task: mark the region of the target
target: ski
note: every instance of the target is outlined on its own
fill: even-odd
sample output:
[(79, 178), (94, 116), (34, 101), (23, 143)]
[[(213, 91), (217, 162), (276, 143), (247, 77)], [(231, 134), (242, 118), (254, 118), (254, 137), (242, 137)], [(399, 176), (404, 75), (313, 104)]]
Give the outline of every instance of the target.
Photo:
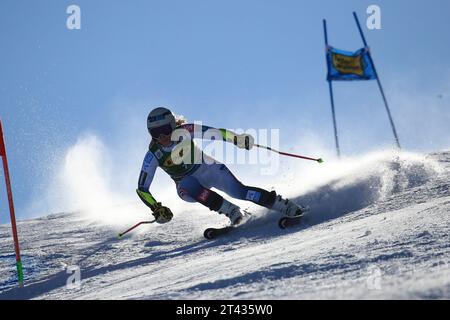
[(226, 226), (228, 227), (216, 228), (209, 228), (204, 231), (204, 237), (209, 240), (211, 240), (226, 234), (230, 232), (232, 230), (236, 228), (232, 226)]
[[(278, 225), (281, 229), (285, 229), (300, 225), (303, 220), (303, 213), (309, 211), (309, 207), (305, 207), (298, 216), (290, 217), (286, 217), (288, 216), (283, 217), (278, 220)], [(227, 234), (234, 229), (243, 224), (242, 222), (238, 224), (233, 226), (227, 226), (219, 228), (207, 228), (203, 234), (206, 239), (211, 240), (218, 238)], [(246, 212), (249, 217), (251, 215), (247, 212)], [(245, 221), (246, 222), (249, 220)]]
[(286, 217), (280, 218), (278, 224), (281, 229), (285, 229), (299, 225), (302, 221), (302, 215), (294, 217)]
[(204, 231), (204, 237), (209, 240), (211, 240), (226, 234), (228, 233), (239, 226), (240, 226), (247, 222), (252, 218), (252, 214), (248, 211), (246, 210), (241, 211), (244, 213), (244, 218), (238, 221), (235, 225), (231, 225), (220, 228), (209, 228)]

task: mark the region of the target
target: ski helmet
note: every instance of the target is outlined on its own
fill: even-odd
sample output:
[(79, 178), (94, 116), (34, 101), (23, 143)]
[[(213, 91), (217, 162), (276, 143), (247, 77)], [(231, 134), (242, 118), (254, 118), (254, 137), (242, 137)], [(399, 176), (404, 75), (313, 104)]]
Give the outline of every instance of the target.
[(150, 134), (153, 138), (159, 138), (160, 134), (168, 135), (172, 133), (176, 126), (176, 122), (175, 118), (173, 114), (169, 109), (162, 107), (158, 107), (151, 111), (148, 116), (147, 121), (147, 127)]

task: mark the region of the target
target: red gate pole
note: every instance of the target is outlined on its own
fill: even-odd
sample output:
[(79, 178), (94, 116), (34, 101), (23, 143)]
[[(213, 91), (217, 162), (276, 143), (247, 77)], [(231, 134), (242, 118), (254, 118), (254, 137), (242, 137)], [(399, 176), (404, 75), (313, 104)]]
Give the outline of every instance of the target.
[(12, 192), (7, 159), (2, 124), (0, 119), (0, 155), (2, 158), (6, 187), (9, 205), (12, 230), (15, 248), (16, 262), (18, 277), (19, 286), (23, 286), (23, 271), (21, 259), (20, 254), (20, 249), (18, 236), (15, 216), (13, 200)]

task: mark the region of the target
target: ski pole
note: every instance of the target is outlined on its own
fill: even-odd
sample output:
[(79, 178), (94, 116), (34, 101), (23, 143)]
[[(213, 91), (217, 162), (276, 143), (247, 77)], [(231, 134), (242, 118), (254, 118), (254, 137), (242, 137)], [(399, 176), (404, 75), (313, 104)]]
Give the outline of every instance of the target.
[(293, 157), (302, 159), (315, 161), (319, 163), (323, 163), (324, 162), (322, 158), (317, 158), (317, 159), (299, 155), (293, 154), (288, 153), (279, 151), (271, 148), (271, 147), (255, 144), (256, 147), (266, 149), (279, 154), (281, 155)]
[(156, 222), (156, 220), (151, 220), (153, 221), (142, 221), (138, 223), (122, 233), (119, 233), (118, 236), (119, 239), (124, 235), (128, 233), (138, 227), (143, 224), (150, 224)]

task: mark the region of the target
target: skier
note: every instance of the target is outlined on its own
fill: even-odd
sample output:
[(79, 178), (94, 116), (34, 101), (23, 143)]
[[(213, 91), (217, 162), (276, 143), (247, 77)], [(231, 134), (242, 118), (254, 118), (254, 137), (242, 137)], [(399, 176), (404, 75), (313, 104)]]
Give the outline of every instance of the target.
[[(152, 210), (157, 223), (168, 223), (174, 216), (169, 208), (156, 201), (149, 191), (156, 169), (160, 167), (175, 181), (178, 195), (186, 202), (199, 202), (211, 210), (226, 215), (233, 226), (239, 224), (243, 218), (243, 214), (238, 206), (230, 202), (217, 193), (211, 190), (212, 187), (222, 191), (234, 198), (250, 201), (262, 206), (279, 212), (288, 217), (295, 217), (302, 214), (302, 208), (291, 201), (285, 199), (274, 191), (269, 192), (263, 189), (244, 185), (237, 179), (225, 165), (204, 154), (193, 143), (194, 132), (205, 132), (209, 130), (215, 130), (223, 141), (234, 143), (239, 148), (250, 150), (254, 145), (254, 138), (247, 134), (237, 134), (225, 129), (217, 129), (201, 125), (187, 124), (176, 120), (172, 112), (168, 108), (158, 107), (150, 112), (147, 119), (147, 126), (152, 139), (144, 159), (136, 191), (141, 200)], [(183, 147), (187, 146), (186, 141), (192, 147), (190, 155), (183, 155)], [(189, 133), (187, 140), (185, 134), (178, 138), (176, 132)], [(178, 163), (177, 158), (192, 160)], [(192, 161), (195, 157), (200, 157), (201, 161)]]

